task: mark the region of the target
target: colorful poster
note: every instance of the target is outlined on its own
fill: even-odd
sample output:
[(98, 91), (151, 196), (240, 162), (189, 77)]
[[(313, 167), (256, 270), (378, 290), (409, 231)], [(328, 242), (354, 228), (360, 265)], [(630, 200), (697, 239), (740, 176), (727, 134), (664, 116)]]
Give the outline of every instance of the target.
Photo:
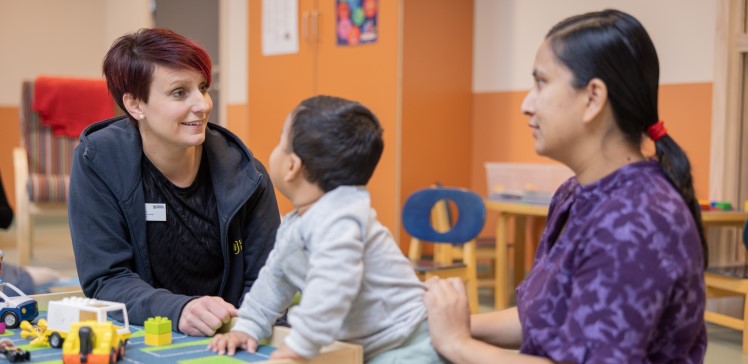
[(377, 39), (377, 34), (378, 0), (336, 0), (337, 16), (336, 26), (337, 44), (343, 46), (351, 46), (355, 45), (375, 43)]

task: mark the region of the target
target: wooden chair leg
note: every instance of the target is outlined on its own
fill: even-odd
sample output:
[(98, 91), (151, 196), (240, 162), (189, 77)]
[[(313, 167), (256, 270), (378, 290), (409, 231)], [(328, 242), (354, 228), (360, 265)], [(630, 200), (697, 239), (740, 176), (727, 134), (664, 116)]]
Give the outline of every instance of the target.
[(22, 200), (15, 203), (18, 207), (16, 215), (16, 226), (18, 262), (17, 263), (22, 266), (28, 266), (30, 259), (30, 254), (32, 234), (31, 233), (31, 221), (30, 208), (28, 200)]
[(25, 266), (29, 265), (30, 256), (31, 234), (31, 206), (26, 188), (26, 184), (28, 179), (28, 158), (25, 150), (21, 148), (17, 147), (13, 150), (15, 181), (16, 211), (15, 211), (18, 259), (18, 264)]
[(463, 258), (466, 265), (466, 291), (470, 305), (471, 313), (478, 313), (479, 305), (478, 288), (476, 250), (477, 240), (472, 240), (464, 245)]
[(742, 332), (742, 348), (743, 354), (748, 354), (748, 292), (744, 297), (744, 312), (742, 321), (743, 325)]
[(475, 276), (467, 279), (466, 286), (467, 293), (470, 306), (470, 310), (472, 314), (478, 313), (479, 309), (479, 301), (477, 285), (477, 279)]
[(507, 222), (508, 218), (505, 214), (501, 214), (497, 220), (496, 235), (496, 257), (495, 280), (495, 309), (498, 310), (508, 307), (511, 293), (510, 292), (509, 261), (508, 256), (506, 235)]

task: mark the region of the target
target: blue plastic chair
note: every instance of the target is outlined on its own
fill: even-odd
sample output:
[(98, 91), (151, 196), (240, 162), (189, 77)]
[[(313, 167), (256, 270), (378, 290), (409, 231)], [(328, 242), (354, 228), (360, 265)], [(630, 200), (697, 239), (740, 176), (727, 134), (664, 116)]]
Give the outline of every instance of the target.
[[(412, 237), (409, 252), (409, 257), (419, 278), (425, 280), (435, 275), (441, 278), (456, 277), (461, 278), (465, 282), (472, 313), (477, 311), (478, 304), (476, 263), (475, 256), (475, 239), (484, 226), (486, 210), (481, 197), (467, 189), (436, 187), (419, 190), (408, 197), (403, 208), (402, 217), (404, 229)], [(434, 246), (434, 259), (429, 261), (422, 258), (422, 242), (451, 244), (447, 247)], [(447, 201), (452, 202), (456, 208), (457, 221), (452, 224)], [(454, 248), (460, 248), (462, 254), (454, 254)], [(461, 261), (455, 263), (455, 258), (461, 257)]]

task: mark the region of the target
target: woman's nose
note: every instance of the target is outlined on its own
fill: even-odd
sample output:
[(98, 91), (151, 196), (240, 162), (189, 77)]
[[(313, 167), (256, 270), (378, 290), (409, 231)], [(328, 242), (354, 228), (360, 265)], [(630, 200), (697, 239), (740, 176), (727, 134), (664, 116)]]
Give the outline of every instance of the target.
[(534, 97), (535, 99), (534, 91), (530, 91), (525, 97), (521, 105), (521, 112), (525, 115), (530, 116), (534, 114)]
[(207, 92), (203, 93), (200, 92), (195, 94), (200, 95), (195, 98), (193, 105), (193, 111), (196, 113), (207, 113), (211, 111), (212, 107), (212, 100), (210, 96)]

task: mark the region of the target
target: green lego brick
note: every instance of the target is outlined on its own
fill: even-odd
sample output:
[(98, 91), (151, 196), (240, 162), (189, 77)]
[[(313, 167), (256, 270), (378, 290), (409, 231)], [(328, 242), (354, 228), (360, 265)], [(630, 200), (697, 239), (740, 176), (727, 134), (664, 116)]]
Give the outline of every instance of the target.
[(158, 316), (154, 318), (152, 317), (147, 319), (144, 324), (144, 327), (146, 334), (163, 334), (172, 331), (172, 322), (166, 317), (162, 317)]

